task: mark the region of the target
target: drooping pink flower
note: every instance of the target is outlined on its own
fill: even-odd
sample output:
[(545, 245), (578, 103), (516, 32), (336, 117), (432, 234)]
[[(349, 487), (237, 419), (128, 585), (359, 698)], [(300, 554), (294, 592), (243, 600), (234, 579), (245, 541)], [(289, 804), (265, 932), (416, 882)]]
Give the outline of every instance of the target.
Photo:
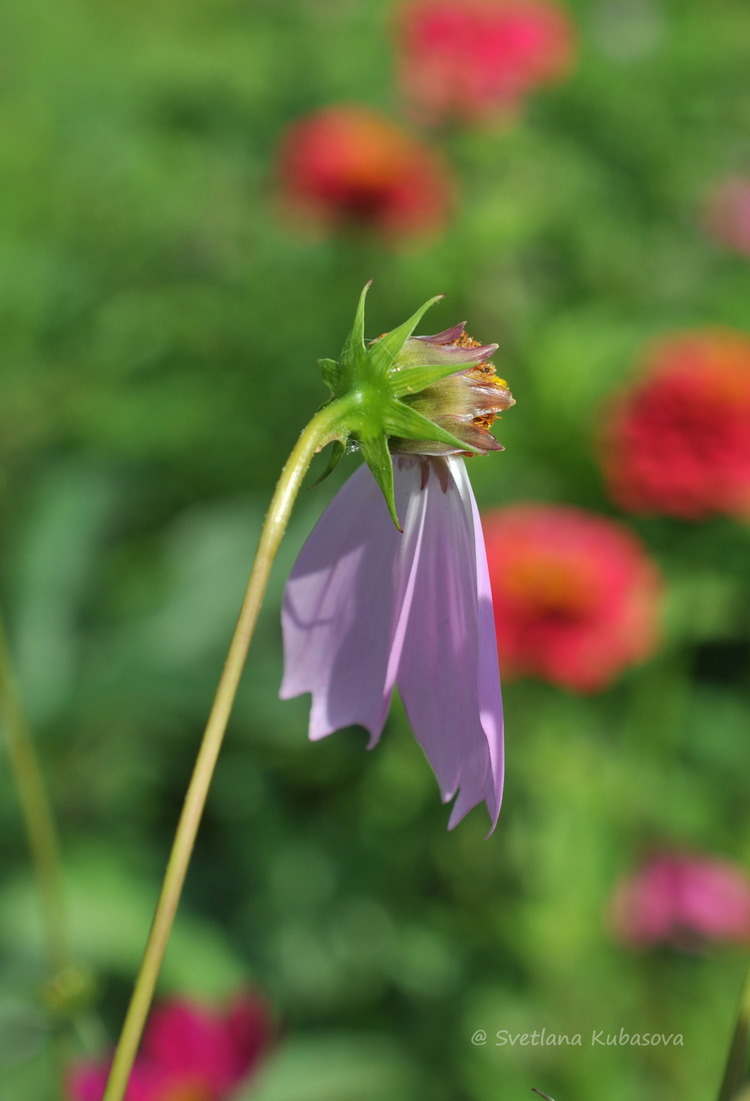
[(695, 521), (722, 514), (744, 518), (750, 516), (750, 335), (726, 328), (674, 334), (660, 342), (647, 354), (640, 379), (613, 400), (603, 419), (601, 451), (605, 476), (612, 498), (624, 509), (635, 512), (664, 514)]
[(574, 31), (566, 11), (551, 0), (413, 0), (402, 7), (398, 20), (398, 74), (405, 97), (423, 118), (434, 123), (452, 118), (465, 122), (480, 121), (490, 117), (512, 118), (519, 112), (525, 96), (535, 88), (564, 78), (572, 67), (574, 51)]
[(287, 584), (283, 612), (285, 671), (281, 698), (312, 692), (309, 736), (315, 740), (355, 723), (369, 730), (371, 748), (381, 736), (394, 686), (398, 686), (411, 726), (436, 775), (444, 802), (457, 795), (448, 824), (451, 829), (476, 805), (485, 801), (494, 828), (499, 813), (503, 776), (502, 709), (490, 590), (480, 521), (463, 460), (457, 456), (396, 455), (394, 461), (396, 507), (404, 529), (401, 534), (390, 521), (385, 502), (368, 467), (362, 465), (334, 498), (303, 547)]
[(704, 223), (709, 234), (716, 240), (730, 249), (745, 256), (750, 256), (750, 176), (735, 175), (720, 181), (709, 195), (705, 208)]
[[(126, 1101), (224, 1101), (257, 1067), (269, 1045), (271, 1032), (269, 1012), (264, 1003), (254, 995), (246, 994), (235, 998), (226, 1011), (216, 1011), (179, 998), (164, 1002), (151, 1013), (126, 1094)], [(69, 1084), (70, 1101), (101, 1101), (109, 1069), (109, 1064), (82, 1062), (73, 1069)]]
[(654, 853), (631, 875), (620, 882), (614, 892), (609, 911), (610, 924), (616, 936), (634, 948), (666, 943), (679, 948), (696, 949), (708, 942), (750, 943), (750, 878), (742, 868), (730, 862), (710, 855), (664, 851)]
[(445, 225), (451, 205), (453, 184), (449, 170), (439, 154), (376, 111), (362, 106), (345, 104), (326, 108), (293, 123), (283, 136), (278, 157), (278, 173), (284, 210), (327, 232), (351, 226), (377, 235), (391, 243), (399, 243), (438, 231)]
[(602, 690), (626, 667), (646, 657), (656, 645), (660, 586), (657, 570), (633, 533), (604, 517), (568, 506), (524, 504), (487, 512), (483, 517), (500, 658), (505, 676), (536, 676), (558, 685), (583, 692)]

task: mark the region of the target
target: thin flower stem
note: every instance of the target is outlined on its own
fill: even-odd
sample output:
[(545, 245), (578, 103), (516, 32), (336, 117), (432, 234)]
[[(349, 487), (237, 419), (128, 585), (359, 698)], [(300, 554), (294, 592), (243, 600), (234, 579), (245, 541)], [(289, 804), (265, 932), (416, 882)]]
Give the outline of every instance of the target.
[(265, 520), (237, 623), (200, 746), (180, 817), (145, 950), (113, 1061), (102, 1101), (122, 1101), (151, 1004), (183, 887), (209, 788), (274, 560), (288, 521), (294, 501), (313, 456), (331, 441), (340, 437), (342, 420), (346, 413), (345, 400), (339, 400), (321, 409), (303, 431), (283, 469)]
[(744, 1083), (750, 1032), (750, 969), (748, 969), (743, 988), (733, 1034), (728, 1053), (721, 1085), (717, 1101), (736, 1101), (741, 1087)]
[[(53, 814), (39, 760), (17, 686), (11, 659), (3, 617), (0, 611), (0, 718), (4, 729), (10, 767), (18, 794), (24, 825), (40, 898), (48, 976), (47, 992), (51, 997), (56, 987), (64, 988), (75, 975), (66, 922), (61, 853)], [(62, 1035), (56, 1029), (54, 1037), (54, 1052), (61, 1099), (65, 1094), (66, 1062)]]
[(3, 619), (0, 614), (0, 713), (4, 727), (10, 765), (17, 789), (31, 856), (40, 894), (48, 963), (51, 979), (73, 965), (66, 928), (61, 855), (55, 823), (40, 764), (21, 701), (11, 663)]

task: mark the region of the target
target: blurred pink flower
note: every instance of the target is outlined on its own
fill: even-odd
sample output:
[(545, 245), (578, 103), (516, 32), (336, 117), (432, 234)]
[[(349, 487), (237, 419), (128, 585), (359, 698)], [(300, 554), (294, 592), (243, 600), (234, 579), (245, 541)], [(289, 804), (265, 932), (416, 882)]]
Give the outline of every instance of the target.
[[(236, 997), (225, 1012), (218, 1012), (181, 999), (164, 1002), (151, 1013), (126, 1094), (126, 1101), (224, 1101), (255, 1069), (269, 1046), (271, 1025), (267, 1006), (253, 995), (247, 994)], [(101, 1101), (109, 1069), (109, 1064), (82, 1062), (71, 1072), (69, 1091), (72, 1101)]]
[(572, 24), (565, 10), (551, 0), (413, 0), (403, 5), (398, 18), (398, 72), (404, 95), (426, 121), (437, 122), (449, 119), (470, 122), (497, 116), (507, 118), (518, 114), (525, 96), (538, 86), (563, 79), (572, 69), (575, 38)]
[(704, 221), (708, 232), (719, 242), (733, 250), (746, 256), (750, 256), (750, 177), (737, 175), (726, 178), (718, 183), (710, 195), (706, 204)]
[(655, 648), (660, 605), (660, 582), (657, 569), (634, 534), (610, 519), (569, 506), (523, 504), (484, 513), (483, 518), (500, 659), (505, 677), (531, 675), (584, 693), (605, 688), (624, 668), (648, 656)]
[(316, 740), (355, 723), (370, 731), (370, 748), (377, 743), (384, 726), (393, 689), (397, 685), (416, 737), (435, 772), (445, 802), (458, 795), (448, 823), (451, 829), (476, 805), (485, 801), (494, 828), (499, 813), (502, 787), (502, 704), (487, 566), (480, 521), (462, 457), (394, 456), (395, 498), (404, 533), (395, 529), (376, 481), (366, 464), (354, 473), (328, 507), (302, 549), (286, 586), (283, 613), (285, 669), (281, 698), (312, 692), (309, 736)]
[(639, 380), (616, 396), (605, 413), (600, 443), (605, 476), (613, 499), (627, 511), (673, 515), (686, 520), (701, 520), (720, 513), (745, 518), (750, 517), (750, 336), (727, 328), (672, 334), (649, 351)]
[(449, 215), (453, 190), (452, 176), (438, 153), (377, 112), (358, 105), (339, 105), (323, 109), (291, 124), (283, 136), (278, 155), (278, 172), (283, 210), (327, 231), (351, 226), (377, 234), (393, 245), (441, 230)]
[(615, 889), (610, 906), (610, 922), (615, 936), (633, 947), (642, 947), (663, 943), (685, 949), (699, 948), (706, 942), (750, 943), (750, 880), (743, 869), (727, 861), (708, 855), (664, 851), (653, 854), (630, 876), (622, 880)]

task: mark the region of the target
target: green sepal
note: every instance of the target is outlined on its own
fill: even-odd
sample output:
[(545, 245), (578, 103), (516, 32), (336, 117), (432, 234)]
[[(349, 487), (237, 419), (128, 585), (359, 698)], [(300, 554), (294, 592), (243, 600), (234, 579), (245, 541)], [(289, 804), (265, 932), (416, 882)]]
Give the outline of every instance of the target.
[(363, 362), (367, 354), (364, 335), (365, 299), (372, 283), (371, 279), (364, 286), (359, 299), (352, 328), (346, 340), (341, 354), (339, 366), (340, 367), (339, 380), (346, 388), (352, 384), (355, 366)]
[(391, 456), (385, 435), (381, 435), (368, 440), (359, 440), (362, 454), (384, 496), (390, 514), (399, 532), (403, 532), (396, 510), (395, 499), (393, 465)]
[(472, 364), (468, 363), (462, 365), (454, 363), (446, 365), (422, 365), (406, 368), (393, 373), (389, 382), (389, 388), (392, 395), (397, 398), (418, 393), (434, 383), (452, 375), (461, 373)]
[(310, 488), (314, 488), (321, 484), (333, 471), (346, 453), (346, 444), (340, 440), (334, 440), (331, 449), (326, 467), (321, 475), (315, 481), (311, 483)]
[(449, 445), (459, 451), (465, 451), (481, 454), (479, 449), (467, 443), (410, 407), (401, 403), (395, 403), (388, 408), (384, 420), (384, 426), (389, 436), (411, 439), (440, 442)]
[(341, 368), (339, 363), (332, 359), (319, 359), (318, 363), (324, 381), (334, 395), (337, 394), (341, 378)]
[(370, 347), (368, 351), (368, 357), (369, 365), (374, 377), (384, 377), (395, 368), (397, 356), (427, 310), (443, 298), (442, 294), (433, 297), (420, 307), (406, 322), (387, 333)]

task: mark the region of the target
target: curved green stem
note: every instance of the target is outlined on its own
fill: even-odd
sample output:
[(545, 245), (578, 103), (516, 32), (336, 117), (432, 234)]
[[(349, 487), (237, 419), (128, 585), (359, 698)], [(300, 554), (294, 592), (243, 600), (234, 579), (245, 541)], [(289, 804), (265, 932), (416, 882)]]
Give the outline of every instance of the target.
[(721, 1085), (717, 1101), (734, 1101), (738, 1098), (740, 1089), (744, 1083), (750, 1032), (750, 969), (748, 969), (742, 992), (733, 1034), (728, 1053)]
[(274, 559), (284, 533), (294, 501), (313, 456), (330, 442), (343, 437), (342, 422), (349, 405), (343, 399), (322, 408), (303, 431), (281, 474), (265, 521), (237, 623), (188, 787), (148, 939), (102, 1101), (122, 1101), (151, 1003), (185, 880), (189, 863), (214, 770), (232, 708)]
[[(74, 970), (66, 923), (61, 853), (53, 814), (39, 760), (16, 683), (3, 618), (0, 612), (0, 716), (5, 735), (10, 766), (19, 798), (24, 825), (40, 898), (48, 975), (47, 996), (59, 1002), (56, 991), (63, 990), (78, 975)], [(56, 1030), (54, 1048), (60, 1098), (65, 1096), (66, 1061), (62, 1036)]]
[(56, 827), (39, 760), (24, 712), (11, 664), (5, 628), (0, 614), (0, 712), (5, 733), (10, 765), (18, 793), (30, 851), (40, 894), (49, 971), (52, 978), (73, 965), (66, 928), (61, 857)]

